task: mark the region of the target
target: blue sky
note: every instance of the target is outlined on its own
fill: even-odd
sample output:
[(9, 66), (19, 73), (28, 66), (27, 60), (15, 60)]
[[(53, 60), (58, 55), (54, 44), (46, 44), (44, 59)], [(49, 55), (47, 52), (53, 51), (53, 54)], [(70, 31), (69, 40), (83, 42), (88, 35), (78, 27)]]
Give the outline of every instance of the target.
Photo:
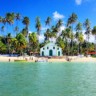
[[(64, 20), (65, 24), (67, 20), (71, 13), (74, 12), (78, 15), (78, 22), (79, 20), (82, 24), (86, 18), (90, 18), (89, 19), (91, 22), (92, 28), (95, 24), (96, 26), (96, 2), (95, 2), (96, 0), (0, 0), (0, 15), (3, 16), (7, 13), (5, 12), (17, 12), (15, 13), (19, 12), (22, 16), (28, 16), (30, 19), (30, 23), (29, 30), (32, 31), (36, 31), (35, 26), (35, 19), (38, 15), (41, 19), (42, 26), (43, 28), (41, 29), (44, 29), (45, 25), (44, 24), (45, 19), (49, 16), (52, 18), (53, 18), (53, 23), (60, 18)], [(22, 27), (21, 24), (20, 27)]]

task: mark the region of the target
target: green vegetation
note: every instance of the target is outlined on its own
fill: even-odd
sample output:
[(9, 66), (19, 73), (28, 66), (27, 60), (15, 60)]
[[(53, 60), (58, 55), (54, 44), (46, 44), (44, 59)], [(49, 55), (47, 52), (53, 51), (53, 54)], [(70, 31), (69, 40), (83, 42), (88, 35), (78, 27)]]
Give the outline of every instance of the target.
[[(50, 39), (55, 38), (56, 40), (57, 45), (61, 47), (64, 55), (70, 55), (85, 54), (92, 51), (96, 51), (96, 45), (95, 43), (91, 43), (89, 42), (91, 33), (94, 37), (96, 43), (96, 25), (95, 27), (91, 29), (91, 25), (89, 19), (86, 19), (84, 23), (82, 25), (80, 22), (76, 22), (78, 21), (78, 16), (74, 13), (71, 14), (66, 23), (66, 28), (60, 32), (61, 29), (60, 29), (63, 24), (63, 20), (60, 19), (55, 25), (51, 25), (51, 23), (52, 19), (49, 17), (45, 20), (45, 24), (48, 28), (44, 33), (45, 40), (41, 44), (39, 41), (39, 37), (41, 33), (41, 30), (42, 26), (41, 21), (39, 17), (36, 17), (35, 22), (35, 27), (37, 32), (27, 33), (29, 32), (29, 28), (30, 20), (29, 18), (25, 16), (26, 17), (21, 16), (21, 14), (17, 13), (6, 13), (5, 17), (0, 16), (0, 54), (11, 54), (16, 53), (22, 55), (23, 53), (27, 53), (29, 54), (31, 52), (39, 52), (40, 48), (50, 41)], [(24, 25), (24, 26), (21, 31), (19, 28), (19, 23)], [(84, 27), (85, 31), (86, 39), (84, 39), (83, 29)], [(9, 26), (14, 31), (10, 32), (8, 30)]]

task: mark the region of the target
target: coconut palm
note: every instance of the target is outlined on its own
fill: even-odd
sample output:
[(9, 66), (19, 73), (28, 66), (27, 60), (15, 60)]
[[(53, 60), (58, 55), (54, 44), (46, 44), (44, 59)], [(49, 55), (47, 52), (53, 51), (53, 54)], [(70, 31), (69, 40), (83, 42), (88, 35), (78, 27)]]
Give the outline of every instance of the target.
[(27, 30), (30, 23), (30, 21), (28, 17), (24, 17), (22, 23), (26, 26)]
[(92, 28), (92, 33), (95, 39), (95, 53), (96, 51), (96, 26), (94, 26), (93, 30)]
[[(38, 37), (40, 34), (41, 27), (40, 18), (38, 17), (36, 17), (36, 23), (35, 27), (37, 30)], [(39, 40), (39, 37), (38, 38)]]
[(0, 53), (5, 53), (7, 49), (5, 44), (1, 41), (0, 42)]
[(22, 20), (21, 19), (21, 15), (18, 13), (15, 14), (16, 23), (17, 23), (14, 31), (17, 33), (15, 34), (17, 34), (19, 30), (18, 21)]
[(67, 34), (66, 28), (64, 31), (63, 29), (61, 34), (62, 35), (60, 35), (65, 42), (65, 50), (67, 54), (68, 45)]
[(18, 12), (16, 15), (15, 13), (15, 18), (17, 22), (17, 27), (18, 25), (18, 21), (22, 20), (21, 19), (21, 16)]
[(60, 46), (62, 49), (64, 53), (65, 46), (65, 43), (63, 39), (60, 37), (58, 37), (56, 42), (58, 46)]
[(13, 23), (14, 25), (15, 14), (13, 13), (6, 13), (6, 17), (5, 15), (7, 26), (7, 31), (8, 29), (8, 25), (12, 25), (12, 29), (14, 32)]
[[(16, 41), (17, 42), (17, 49), (20, 52), (21, 55), (23, 54), (23, 51), (26, 49), (27, 46), (27, 42), (23, 34), (22, 33), (17, 34), (16, 39), (18, 40)], [(18, 42), (17, 41), (18, 41)]]
[(6, 13), (6, 20), (9, 25), (10, 25), (14, 23), (15, 15), (14, 13)]
[(82, 24), (79, 22), (76, 26), (75, 30), (76, 28), (76, 32), (78, 32), (82, 31)]
[(34, 31), (33, 33), (30, 33), (29, 35), (29, 39), (30, 49), (32, 50), (29, 50), (34, 52), (38, 50), (39, 43), (38, 42), (37, 35)]
[[(72, 13), (70, 17), (68, 19), (67, 23), (67, 27), (71, 25), (74, 26), (72, 25), (76, 22), (78, 17), (77, 16), (75, 13)], [(73, 51), (73, 39), (71, 40), (72, 42), (72, 49)], [(73, 31), (73, 27), (72, 28), (72, 33)], [(74, 52), (72, 52), (72, 53), (73, 53)]]
[(15, 13), (11, 13), (11, 23), (13, 26), (15, 18)]
[(84, 38), (82, 37), (84, 37), (82, 33), (83, 32), (76, 32), (75, 37), (77, 39), (78, 43), (78, 54), (80, 54), (80, 49), (82, 46), (80, 45), (84, 42)]
[(63, 25), (63, 21), (60, 19), (59, 19), (56, 25), (57, 30), (60, 31), (60, 27)]
[(69, 55), (70, 44), (71, 38), (71, 34), (72, 32), (70, 28), (65, 28), (67, 29), (63, 30), (61, 36), (62, 34), (63, 39), (67, 40), (66, 41), (66, 47), (68, 55)]
[(17, 25), (14, 29), (14, 30), (16, 33), (17, 36), (19, 29)]
[(27, 36), (28, 33), (26, 32), (28, 32), (26, 28), (23, 28), (21, 32), (26, 38)]
[(9, 55), (10, 53), (11, 44), (11, 40), (12, 38), (11, 33), (8, 33), (6, 37), (7, 44), (8, 50)]
[(75, 23), (76, 22), (78, 17), (77, 16), (75, 13), (72, 13), (70, 17), (68, 19), (67, 23), (67, 27)]
[(51, 29), (52, 32), (56, 34), (58, 33), (58, 29), (57, 26), (52, 26)]
[(27, 34), (26, 38), (28, 39), (28, 35), (29, 35), (28, 31), (28, 27), (30, 23), (30, 21), (28, 17), (24, 17), (22, 22), (25, 26), (26, 32), (27, 30)]
[(50, 34), (51, 30), (49, 29), (48, 28), (44, 34), (45, 37), (45, 41), (49, 41), (50, 36), (51, 38)]
[(3, 33), (5, 30), (5, 26), (1, 26), (1, 32)]
[[(86, 39), (89, 44), (90, 35), (91, 30), (90, 26), (90, 22), (89, 19), (86, 19), (84, 23), (85, 31), (86, 29), (85, 35), (86, 33)], [(87, 51), (87, 55), (89, 50), (88, 48), (89, 46), (90, 45), (86, 43)]]
[(18, 54), (18, 40), (16, 38), (12, 38), (11, 43), (13, 48), (12, 48), (14, 52), (15, 50)]
[(80, 53), (82, 52), (82, 46), (81, 46), (84, 41), (84, 37), (82, 33), (83, 32), (80, 32), (78, 37), (79, 47), (81, 52)]
[(80, 33), (82, 30), (82, 24), (79, 22), (76, 26), (75, 30), (76, 29), (75, 39), (76, 38), (78, 42), (78, 55), (79, 53), (79, 47), (80, 43), (78, 39), (79, 39), (79, 35), (81, 38), (80, 34), (82, 33)]
[(45, 22), (46, 25), (50, 25), (51, 21), (51, 18), (49, 17), (48, 16)]
[(2, 18), (2, 22), (4, 25), (4, 27), (7, 22), (6, 18)]

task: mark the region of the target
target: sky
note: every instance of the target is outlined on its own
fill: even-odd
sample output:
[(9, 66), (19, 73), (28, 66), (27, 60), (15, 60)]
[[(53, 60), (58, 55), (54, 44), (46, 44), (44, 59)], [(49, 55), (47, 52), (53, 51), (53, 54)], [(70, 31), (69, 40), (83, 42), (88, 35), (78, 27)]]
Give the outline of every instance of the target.
[[(67, 21), (67, 20), (73, 11), (74, 12), (78, 15), (78, 22), (79, 20), (82, 24), (84, 22), (87, 17), (91, 22), (91, 27), (95, 26), (96, 24), (96, 0), (0, 0), (0, 16), (6, 16), (4, 15), (8, 12), (13, 12), (17, 13), (19, 12), (23, 18), (23, 16), (28, 16), (30, 18), (30, 22), (29, 29), (31, 32), (35, 32), (36, 31), (35, 26), (35, 19), (38, 15), (39, 16), (42, 24), (42, 33), (46, 28), (46, 27), (44, 23), (44, 22), (49, 15), (51, 17), (53, 21), (52, 22), (53, 24), (57, 22), (58, 19), (62, 19), (64, 20), (64, 24), (63, 27), (64, 27)], [(18, 25), (21, 27), (24, 27), (20, 25)]]

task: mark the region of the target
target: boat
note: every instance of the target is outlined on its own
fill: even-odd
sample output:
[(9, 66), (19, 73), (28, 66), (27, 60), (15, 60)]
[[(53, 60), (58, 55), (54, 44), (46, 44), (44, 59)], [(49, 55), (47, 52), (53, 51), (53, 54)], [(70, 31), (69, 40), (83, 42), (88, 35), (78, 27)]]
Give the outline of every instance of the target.
[(48, 60), (44, 59), (39, 59), (34, 62), (48, 62)]
[(26, 62), (26, 60), (14, 60), (14, 62)]

